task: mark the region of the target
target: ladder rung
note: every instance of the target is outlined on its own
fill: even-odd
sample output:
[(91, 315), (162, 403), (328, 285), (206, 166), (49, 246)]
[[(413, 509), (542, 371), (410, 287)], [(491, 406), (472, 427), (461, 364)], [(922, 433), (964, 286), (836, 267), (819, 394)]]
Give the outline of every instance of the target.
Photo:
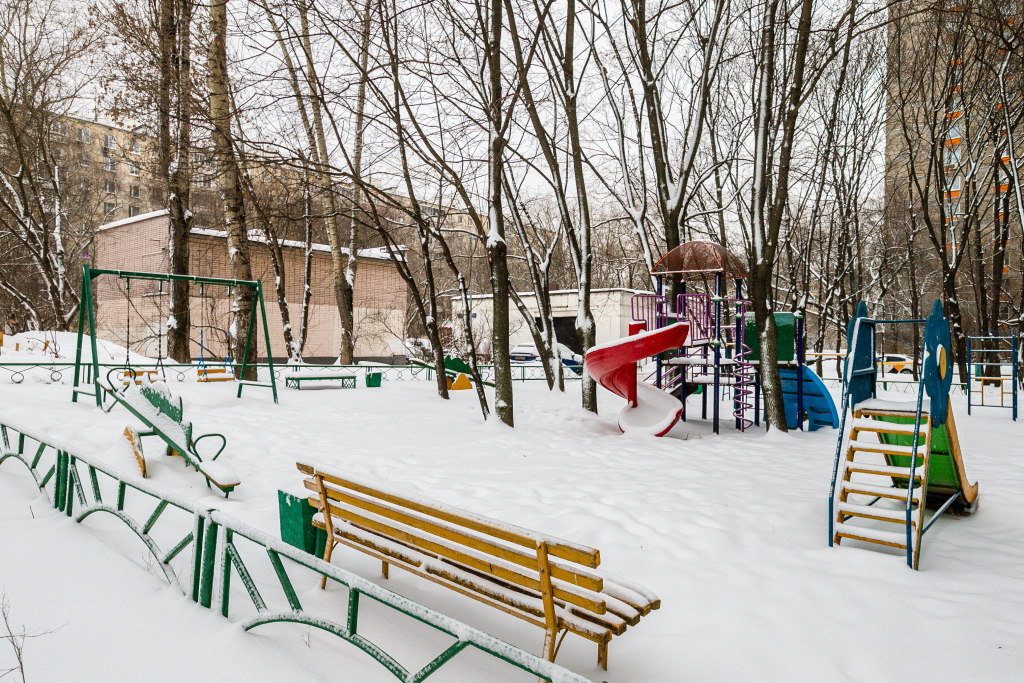
[(892, 423), (879, 420), (860, 418), (855, 418), (852, 422), (852, 429), (862, 431), (882, 432), (886, 433), (907, 434), (912, 435), (916, 425), (904, 423)]
[[(870, 496), (875, 496), (902, 501), (906, 501), (907, 497), (907, 490), (902, 488), (873, 485), (859, 482), (843, 481), (843, 489), (849, 493), (860, 494)], [(914, 494), (913, 503), (919, 503), (921, 487), (914, 488)]]
[(850, 525), (841, 523), (837, 523), (835, 526), (836, 535), (843, 538), (847, 538), (880, 544), (897, 548), (906, 549), (906, 534), (904, 533), (878, 530), (870, 528)]
[[(855, 441), (850, 441), (849, 445), (850, 451), (868, 452), (895, 455), (903, 455), (908, 456), (913, 455), (915, 449), (911, 446), (905, 446), (893, 444), (872, 443)], [(920, 443), (916, 450), (918, 457), (923, 457), (925, 450), (925, 443)]]
[[(909, 479), (910, 475), (910, 468), (884, 465), (868, 464), (847, 461), (846, 471)], [(920, 481), (924, 467), (918, 467), (915, 472), (915, 480)]]
[[(839, 512), (846, 515), (883, 521), (905, 524), (906, 520), (906, 515), (905, 510), (894, 510), (872, 506), (840, 502), (838, 505)], [(912, 525), (916, 526), (919, 514), (919, 509), (914, 509), (911, 514), (911, 521)]]

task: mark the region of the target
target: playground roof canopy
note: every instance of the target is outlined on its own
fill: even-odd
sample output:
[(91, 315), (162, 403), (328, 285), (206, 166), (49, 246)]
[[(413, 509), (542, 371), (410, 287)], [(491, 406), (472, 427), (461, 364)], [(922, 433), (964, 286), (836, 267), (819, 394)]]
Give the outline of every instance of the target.
[(681, 244), (663, 256), (651, 271), (653, 275), (668, 277), (675, 280), (698, 281), (712, 280), (719, 273), (728, 278), (737, 279), (745, 279), (748, 275), (748, 271), (744, 263), (720, 244), (704, 240), (697, 240)]

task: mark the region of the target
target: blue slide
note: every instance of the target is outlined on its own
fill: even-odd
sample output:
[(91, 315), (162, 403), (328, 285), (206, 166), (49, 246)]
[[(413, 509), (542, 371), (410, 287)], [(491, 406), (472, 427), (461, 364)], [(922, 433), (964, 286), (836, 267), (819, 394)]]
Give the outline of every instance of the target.
[[(802, 370), (803, 386), (803, 408), (808, 418), (808, 431), (814, 431), (823, 426), (839, 429), (839, 416), (833, 399), (822, 381), (811, 368), (804, 366)], [(787, 425), (788, 429), (797, 429), (799, 425), (797, 411), (797, 369), (793, 367), (780, 367), (779, 371), (782, 387)]]

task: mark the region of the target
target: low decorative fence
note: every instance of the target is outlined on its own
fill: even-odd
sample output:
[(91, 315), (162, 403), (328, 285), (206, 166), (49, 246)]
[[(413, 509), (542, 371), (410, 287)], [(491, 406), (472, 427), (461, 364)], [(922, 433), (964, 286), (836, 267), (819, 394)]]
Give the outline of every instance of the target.
[[(283, 380), (292, 372), (348, 375), (366, 373), (380, 373), (385, 381), (434, 381), (434, 368), (412, 365), (282, 365), (275, 363), (273, 367), (276, 380)], [(23, 362), (4, 362), (0, 358), (0, 382), (5, 381), (18, 385), (29, 378), (48, 383), (70, 383), (74, 375), (74, 362), (58, 361)], [(139, 370), (162, 369), (163, 376), (167, 381), (195, 381), (196, 364), (165, 363), (158, 366), (154, 364), (133, 364), (132, 369)], [(546, 379), (543, 366), (536, 364), (513, 364), (512, 369), (512, 381), (542, 381)], [(494, 382), (494, 365), (480, 365), (481, 378), (486, 382)], [(80, 384), (92, 383), (92, 366), (82, 365)], [(579, 381), (582, 375), (566, 366), (563, 374), (566, 381)], [(100, 373), (109, 373), (113, 368), (124, 370), (124, 364), (100, 364)], [(267, 373), (268, 364), (256, 364), (259, 373)], [(123, 380), (123, 373), (118, 373), (116, 380)]]
[[(55, 508), (80, 523), (97, 513), (109, 514), (123, 522), (145, 545), (167, 582), (204, 607), (219, 610), (224, 617), (240, 622), (245, 631), (274, 622), (290, 622), (320, 629), (357, 647), (405, 683), (419, 683), (450, 662), (468, 647), (553, 683), (592, 683), (583, 677), (388, 590), (376, 584), (300, 550), (214, 509), (198, 506), (73, 448), (0, 415), (0, 464), (13, 459), (27, 467), (40, 491), (51, 500)], [(360, 632), (360, 605), (367, 599), (449, 635), (454, 641), (423, 667), (411, 672), (394, 657)], [(301, 603), (295, 582), (317, 587), (323, 576), (347, 588), (347, 609), (338, 621), (335, 615), (319, 616)], [(185, 562), (181, 556), (191, 546), (191, 558)], [(244, 590), (231, 587), (235, 579)]]

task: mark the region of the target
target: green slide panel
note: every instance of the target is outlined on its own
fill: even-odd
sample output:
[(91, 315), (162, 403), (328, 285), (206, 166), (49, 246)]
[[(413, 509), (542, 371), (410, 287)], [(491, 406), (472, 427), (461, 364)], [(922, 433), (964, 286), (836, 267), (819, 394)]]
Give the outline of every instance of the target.
[[(943, 425), (932, 429), (931, 460), (928, 482), (929, 493), (954, 493), (961, 490), (961, 486), (947, 435), (947, 427)], [(879, 433), (879, 438), (888, 445), (912, 446), (914, 436)], [(905, 456), (886, 454), (886, 459), (889, 466), (910, 467), (910, 456)], [(875, 418), (889, 423), (914, 424), (915, 420), (911, 417), (877, 416)], [(918, 456), (916, 466), (922, 466), (923, 457)], [(897, 485), (906, 486), (901, 479)]]
[[(783, 312), (774, 314), (777, 331), (777, 361), (782, 362), (791, 362), (795, 360), (795, 317), (793, 313)], [(747, 360), (760, 361), (759, 348), (759, 340), (755, 321), (752, 315), (745, 320), (744, 337), (744, 344), (750, 348), (750, 352), (747, 356)]]

